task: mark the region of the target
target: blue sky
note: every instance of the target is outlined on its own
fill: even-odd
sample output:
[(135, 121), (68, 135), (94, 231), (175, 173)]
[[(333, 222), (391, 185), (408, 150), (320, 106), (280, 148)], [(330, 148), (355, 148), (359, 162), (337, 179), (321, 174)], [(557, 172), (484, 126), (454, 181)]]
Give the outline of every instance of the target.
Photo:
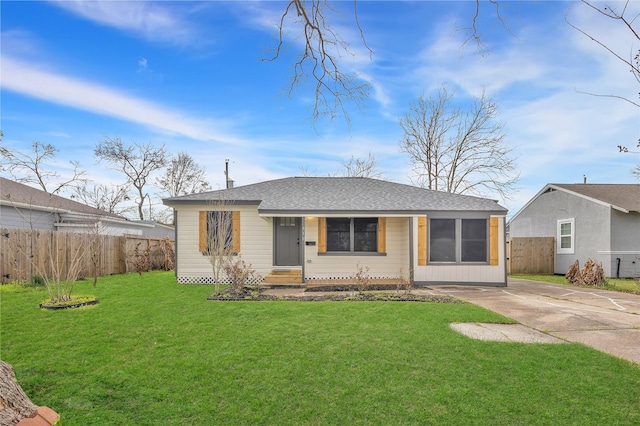
[[(358, 1), (358, 18), (373, 56), (365, 49), (353, 21), (353, 2), (335, 2), (334, 27), (351, 46), (352, 56), (344, 56), (340, 65), (371, 85), (371, 95), (362, 111), (350, 105), (350, 128), (343, 119), (309, 121), (313, 85), (303, 85), (289, 97), (284, 95), (300, 45), (293, 32), (285, 39), (285, 53), (275, 62), (262, 61), (277, 44), (276, 23), (286, 3), (274, 1), (251, 2), (233, 1), (179, 2), (151, 1), (2, 1), (1, 7), (1, 127), (6, 148), (27, 151), (34, 139), (60, 148), (55, 167), (64, 175), (70, 160), (78, 160), (91, 178), (100, 183), (120, 183), (118, 174), (95, 162), (92, 149), (106, 137), (167, 146), (169, 152), (187, 151), (205, 168), (213, 188), (224, 187), (224, 160), (230, 158), (230, 174), (237, 186), (307, 172), (320, 175), (335, 174), (349, 157), (375, 156), (384, 179), (410, 184), (411, 167), (397, 145), (403, 133), (397, 121), (420, 94), (428, 95), (444, 83), (455, 89), (462, 102), (480, 94), (483, 87), (498, 104), (507, 134), (506, 143), (515, 146), (521, 178), (518, 192), (502, 203), (513, 214), (547, 183), (578, 183), (586, 175), (590, 183), (635, 183), (630, 171), (640, 160), (638, 154), (619, 154), (617, 145), (634, 146), (640, 134), (640, 109), (623, 101), (586, 95), (581, 92), (634, 96), (639, 87), (630, 72), (607, 52), (566, 24), (565, 16), (627, 57), (631, 51), (628, 34), (581, 4), (570, 2), (503, 2), (500, 10), (511, 27), (511, 35), (500, 26), (490, 4), (483, 2), (479, 23), (486, 49), (479, 51), (472, 43), (462, 47), (476, 3), (464, 1), (432, 2)], [(640, 2), (631, 2), (630, 7), (640, 13)]]

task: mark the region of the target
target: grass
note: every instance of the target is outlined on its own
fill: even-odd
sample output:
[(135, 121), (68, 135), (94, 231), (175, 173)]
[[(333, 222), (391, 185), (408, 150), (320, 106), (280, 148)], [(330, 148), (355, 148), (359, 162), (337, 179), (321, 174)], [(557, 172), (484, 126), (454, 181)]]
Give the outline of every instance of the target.
[(1, 358), (15, 367), (19, 382), (35, 404), (49, 406), (61, 415), (61, 425), (142, 425), (259, 424), (263, 425), (338, 424), (561, 424), (565, 425), (640, 424), (640, 367), (577, 344), (552, 345), (486, 342), (469, 339), (450, 330), (450, 322), (509, 322), (506, 318), (473, 305), (399, 302), (222, 302), (205, 300), (214, 287), (199, 285), (177, 285), (171, 273), (147, 273), (141, 278), (134, 274), (101, 278), (96, 289), (87, 282), (77, 283), (78, 292), (96, 294), (101, 304), (91, 307), (53, 312), (38, 309), (45, 290), (8, 285), (0, 287)]
[[(599, 289), (640, 294), (640, 282), (636, 279), (625, 279), (607, 278), (605, 284)], [(566, 285), (570, 285), (564, 275), (510, 275), (510, 277), (515, 278), (531, 280)]]

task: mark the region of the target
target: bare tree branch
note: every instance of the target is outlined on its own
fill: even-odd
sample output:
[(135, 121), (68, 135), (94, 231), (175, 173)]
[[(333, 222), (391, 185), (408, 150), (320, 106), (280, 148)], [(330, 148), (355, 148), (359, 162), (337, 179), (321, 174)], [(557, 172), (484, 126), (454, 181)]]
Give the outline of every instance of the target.
[[(630, 18), (625, 15), (630, 0), (626, 1), (621, 12), (617, 12), (609, 5), (603, 4), (602, 9), (591, 2), (587, 0), (581, 0), (581, 2), (601, 15), (616, 22), (621, 23), (629, 32), (630, 38), (632, 39), (631, 46), (633, 46), (633, 41), (640, 42), (640, 33), (631, 25), (640, 18), (640, 14)], [(618, 60), (625, 64), (630, 70), (637, 82), (640, 83), (640, 47), (635, 53), (631, 51), (629, 59), (626, 59), (612, 48), (594, 36), (570, 22), (568, 15), (565, 15), (565, 20), (567, 24), (606, 50)], [(640, 107), (640, 102), (634, 101), (627, 97), (619, 95), (603, 94), (596, 94), (588, 92), (579, 92), (584, 93), (594, 96), (614, 98), (623, 100), (637, 107)], [(640, 93), (636, 94), (640, 97)]]
[[(484, 43), (482, 42), (483, 36), (480, 32), (478, 24), (478, 20), (480, 16), (481, 0), (475, 0), (475, 8), (473, 13), (471, 26), (467, 28), (463, 28), (468, 34), (462, 46), (473, 40), (479, 50), (484, 50)], [(516, 37), (512, 31), (507, 19), (502, 15), (501, 8), (501, 2), (498, 0), (489, 0), (489, 3), (494, 6), (496, 16), (501, 25), (510, 35)]]
[(74, 188), (87, 182), (86, 172), (80, 168), (79, 162), (75, 161), (70, 161), (72, 168), (72, 175), (66, 179), (61, 179), (60, 173), (52, 169), (51, 163), (55, 158), (59, 150), (51, 144), (45, 144), (35, 140), (32, 144), (32, 154), (21, 152), (17, 150), (10, 150), (4, 146), (0, 146), (0, 156), (3, 160), (0, 170), (6, 171), (18, 182), (34, 184), (38, 186), (44, 191), (50, 194), (56, 194), (65, 188)]
[[(293, 15), (294, 24), (301, 27), (300, 37), (303, 41), (304, 49), (294, 64), (294, 72), (286, 92), (288, 96), (307, 78), (311, 78), (315, 85), (311, 118), (315, 121), (322, 117), (334, 118), (341, 114), (350, 123), (347, 103), (351, 102), (362, 108), (369, 93), (369, 84), (358, 81), (357, 75), (345, 73), (339, 65), (341, 52), (352, 55), (349, 45), (339, 34), (334, 31), (329, 23), (329, 13), (337, 13), (329, 4), (328, 0), (290, 0), (278, 24), (278, 42), (272, 57), (263, 60), (273, 61), (280, 57), (285, 39), (285, 27), (288, 19)], [(364, 45), (371, 55), (373, 51), (367, 44), (357, 16), (356, 0), (354, 0), (354, 8), (355, 22)]]
[(118, 208), (121, 203), (129, 200), (128, 193), (130, 189), (128, 185), (121, 185), (111, 186), (103, 184), (101, 185), (93, 184), (91, 187), (86, 183), (75, 188), (75, 192), (71, 197), (79, 200), (85, 204), (113, 214), (122, 214), (127, 210)]
[(357, 158), (352, 155), (348, 161), (342, 161), (343, 171), (342, 169), (343, 176), (350, 177), (359, 177), (382, 178), (383, 174), (379, 171), (376, 158), (370, 152), (366, 158)]

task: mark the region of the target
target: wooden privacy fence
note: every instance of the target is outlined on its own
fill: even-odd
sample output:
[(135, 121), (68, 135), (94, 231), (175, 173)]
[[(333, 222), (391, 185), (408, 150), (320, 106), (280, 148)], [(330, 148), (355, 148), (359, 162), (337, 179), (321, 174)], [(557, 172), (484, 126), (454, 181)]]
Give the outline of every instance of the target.
[(555, 242), (554, 237), (521, 237), (517, 238), (513, 238), (507, 242), (507, 255), (508, 259), (507, 266), (507, 270), (508, 274), (537, 274), (541, 275), (548, 274), (554, 274)]
[(166, 238), (149, 238), (137, 236), (114, 236), (85, 233), (61, 232), (46, 230), (14, 229), (0, 229), (0, 282), (27, 281), (33, 276), (45, 274), (49, 276), (58, 275), (66, 278), (70, 268), (76, 268), (80, 270), (79, 278), (125, 273), (136, 270), (136, 260), (144, 259), (145, 270), (160, 269), (173, 269), (174, 251), (174, 242)]

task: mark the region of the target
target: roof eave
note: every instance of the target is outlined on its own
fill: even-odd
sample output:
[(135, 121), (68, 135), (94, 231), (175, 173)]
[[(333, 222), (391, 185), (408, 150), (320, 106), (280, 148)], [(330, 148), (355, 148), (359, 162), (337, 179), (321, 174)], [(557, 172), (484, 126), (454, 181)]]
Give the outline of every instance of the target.
[(288, 216), (293, 217), (301, 217), (305, 216), (318, 217), (342, 217), (347, 216), (352, 217), (356, 216), (361, 217), (412, 217), (437, 213), (470, 213), (474, 214), (481, 213), (498, 216), (506, 216), (509, 210), (414, 210), (319, 210), (298, 210), (276, 209), (258, 209), (259, 216), (264, 217), (284, 217)]
[(232, 205), (259, 205), (261, 202), (261, 200), (212, 200), (200, 199), (196, 200), (192, 199), (187, 200), (171, 199), (163, 199), (163, 204), (169, 207), (180, 206), (204, 206), (211, 205), (209, 206)]

